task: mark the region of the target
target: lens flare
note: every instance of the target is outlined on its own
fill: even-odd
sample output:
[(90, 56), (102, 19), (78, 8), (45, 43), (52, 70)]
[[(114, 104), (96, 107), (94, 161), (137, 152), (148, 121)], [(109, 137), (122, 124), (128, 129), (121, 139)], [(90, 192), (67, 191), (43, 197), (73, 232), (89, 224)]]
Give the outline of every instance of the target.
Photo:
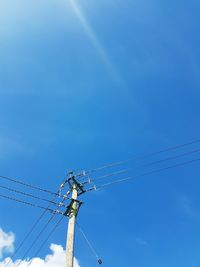
[(108, 56), (100, 41), (98, 39), (91, 26), (86, 18), (76, 0), (69, 0), (69, 2), (73, 10), (80, 22), (87, 35), (91, 41), (99, 55), (102, 61), (103, 61), (107, 68), (110, 72), (115, 80), (119, 80), (119, 75), (116, 70)]

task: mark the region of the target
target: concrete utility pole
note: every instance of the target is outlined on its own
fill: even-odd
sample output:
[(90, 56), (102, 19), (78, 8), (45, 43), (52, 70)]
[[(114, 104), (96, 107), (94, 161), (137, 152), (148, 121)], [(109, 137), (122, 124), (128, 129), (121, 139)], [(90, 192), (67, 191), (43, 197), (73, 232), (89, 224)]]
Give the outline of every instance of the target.
[[(67, 236), (66, 247), (66, 260), (65, 267), (73, 267), (74, 265), (74, 244), (75, 228), (76, 218), (80, 208), (83, 203), (83, 202), (78, 199), (79, 196), (87, 192), (87, 191), (96, 190), (96, 187), (92, 188), (88, 190), (84, 189), (84, 185), (86, 185), (91, 182), (89, 178), (88, 181), (84, 181), (80, 182), (79, 181), (78, 179), (85, 176), (85, 171), (81, 172), (83, 173), (74, 174), (72, 170), (67, 174), (69, 175), (65, 182), (61, 185), (61, 188), (64, 188), (65, 184), (68, 183), (70, 189), (64, 197), (69, 199), (71, 200), (66, 210), (63, 215), (69, 217)], [(102, 260), (96, 255), (98, 264), (102, 264)], [(71, 195), (71, 198), (69, 198), (69, 195)], [(88, 239), (86, 243), (89, 243)], [(89, 245), (91, 249), (91, 244), (89, 244)], [(84, 234), (85, 240), (86, 238)], [(93, 247), (92, 250), (94, 251)]]
[(77, 185), (74, 183), (72, 187), (72, 201), (71, 208), (69, 212), (68, 233), (67, 231), (66, 253), (66, 263), (65, 267), (72, 267), (74, 266), (73, 261), (74, 263), (74, 242), (75, 226), (77, 211), (77, 200), (78, 194)]

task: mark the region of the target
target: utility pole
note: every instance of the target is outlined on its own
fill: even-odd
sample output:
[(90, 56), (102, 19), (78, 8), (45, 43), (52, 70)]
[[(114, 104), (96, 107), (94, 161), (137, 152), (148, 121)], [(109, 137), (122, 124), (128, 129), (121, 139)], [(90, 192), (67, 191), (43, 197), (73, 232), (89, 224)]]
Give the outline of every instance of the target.
[(72, 171), (69, 174), (69, 178), (67, 179), (63, 185), (68, 182), (70, 189), (70, 190), (67, 194), (71, 193), (71, 201), (67, 208), (64, 215), (69, 217), (68, 227), (66, 245), (66, 262), (65, 267), (73, 267), (74, 265), (74, 245), (75, 227), (76, 219), (79, 209), (82, 204), (82, 202), (78, 200), (78, 196), (86, 192), (83, 188), (82, 184), (79, 183), (76, 178), (76, 174), (75, 176)]
[(74, 255), (74, 242), (75, 226), (77, 211), (77, 205), (76, 201), (78, 196), (78, 192), (77, 189), (76, 184), (73, 184), (72, 191), (72, 198), (73, 202), (69, 211), (69, 215), (68, 230), (67, 234), (66, 251), (66, 267), (73, 267)]
[[(81, 195), (89, 191), (96, 190), (96, 186), (93, 187), (89, 189), (84, 189), (85, 185), (90, 184), (92, 180), (90, 179), (80, 182), (78, 179), (85, 176), (86, 175), (85, 171), (83, 171), (75, 175), (72, 171), (68, 173), (68, 177), (65, 181), (61, 186), (62, 190), (67, 182), (67, 185), (68, 183), (70, 189), (66, 194), (64, 197), (70, 199), (70, 202), (66, 210), (63, 214), (65, 216), (69, 217), (67, 236), (66, 245), (66, 260), (65, 267), (74, 267), (74, 242), (75, 230), (76, 218), (78, 214), (80, 208), (83, 203), (77, 198)], [(98, 264), (102, 264), (102, 260), (96, 255)], [(69, 195), (71, 195), (71, 198), (69, 198)], [(88, 239), (86, 243), (89, 243)], [(91, 247), (91, 244), (88, 245)]]

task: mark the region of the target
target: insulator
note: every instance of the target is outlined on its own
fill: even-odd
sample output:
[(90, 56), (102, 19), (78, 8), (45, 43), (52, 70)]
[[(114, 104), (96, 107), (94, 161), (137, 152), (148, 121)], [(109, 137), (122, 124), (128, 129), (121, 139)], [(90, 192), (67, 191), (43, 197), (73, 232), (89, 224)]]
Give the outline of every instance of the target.
[(99, 265), (103, 264), (102, 260), (100, 259), (98, 259), (98, 263)]

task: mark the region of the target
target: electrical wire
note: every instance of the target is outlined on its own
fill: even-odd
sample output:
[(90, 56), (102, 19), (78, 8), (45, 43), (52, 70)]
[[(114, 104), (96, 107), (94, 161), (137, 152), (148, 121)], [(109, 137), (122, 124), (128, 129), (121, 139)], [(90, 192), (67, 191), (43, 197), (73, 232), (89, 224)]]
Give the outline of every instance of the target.
[[(191, 142), (171, 147), (155, 152), (140, 156), (138, 156), (131, 158), (127, 160), (116, 162), (99, 167), (86, 172), (86, 174), (91, 173), (95, 171), (99, 171), (108, 168), (123, 164), (131, 161), (135, 159), (141, 159), (153, 156), (162, 153), (179, 149), (180, 148), (195, 144), (200, 142), (200, 140), (196, 140)], [(134, 177), (130, 177), (119, 180), (109, 183), (104, 184), (96, 187), (98, 189), (113, 184), (123, 182), (139, 177), (148, 175), (177, 167), (192, 163), (196, 161), (199, 161), (200, 159), (195, 159), (197, 160), (193, 160), (171, 166), (153, 171), (142, 174)], [(29, 187), (33, 189), (39, 190), (48, 193), (52, 194), (55, 196), (60, 196), (59, 191), (56, 193), (50, 191), (30, 184), (4, 176), (0, 176), (0, 178)], [(34, 205), (34, 204), (17, 199), (6, 196), (0, 195), (0, 197), (6, 198), (32, 206), (34, 206), (45, 209), (44, 213), (40, 216), (39, 221), (43, 216), (45, 212), (48, 211), (54, 212), (52, 216), (40, 233), (37, 237), (41, 236), (40, 235), (50, 222), (53, 218), (55, 215), (55, 211), (51, 209), (42, 207), (38, 205)], [(177, 158), (181, 156), (185, 156), (194, 153), (198, 152), (200, 150), (196, 150), (196, 151), (184, 153), (184, 154), (173, 157), (169, 157), (165, 159), (149, 163), (149, 165), (157, 164), (165, 161)], [(96, 178), (97, 179), (103, 178), (119, 174), (123, 172), (124, 171), (119, 171), (121, 172), (117, 172), (104, 175)], [(37, 224), (39, 224), (37, 220), (33, 227), (34, 229)], [(32, 233), (32, 229), (29, 233), (30, 234)], [(86, 190), (89, 191), (94, 188)], [(50, 203), (49, 205), (53, 204), (54, 203)], [(22, 241), (25, 241), (26, 237), (25, 239)]]
[(36, 237), (28, 248), (25, 252), (22, 258), (21, 260), (20, 258), (20, 260), (16, 267), (20, 266), (21, 264), (24, 260), (29, 252), (35, 244), (39, 238), (46, 229), (55, 216), (55, 214), (52, 214), (52, 215), (42, 229)]
[(89, 240), (88, 239), (82, 228), (81, 228), (79, 223), (76, 221), (76, 225), (77, 225), (80, 232), (84, 238), (93, 255), (94, 255), (97, 260), (98, 263), (101, 264), (102, 264), (102, 260), (101, 260), (96, 252), (96, 251)]
[[(35, 222), (29, 231), (25, 236), (24, 238), (16, 249), (13, 255), (12, 256), (12, 257), (16, 256), (16, 255), (20, 249), (24, 244), (34, 230), (37, 226), (42, 218), (43, 218), (47, 211), (46, 208), (43, 212)], [(5, 267), (7, 267), (12, 261), (11, 257), (7, 263), (6, 263)]]
[(47, 237), (43, 242), (37, 251), (34, 255), (32, 259), (28, 264), (27, 267), (30, 266), (33, 260), (40, 252), (46, 243), (55, 231), (57, 227), (58, 227), (62, 220), (63, 220), (64, 216), (63, 215), (53, 228)]
[(102, 188), (108, 186), (109, 186), (113, 184), (124, 182), (135, 179), (141, 177), (157, 173), (167, 170), (176, 168), (177, 167), (186, 166), (184, 165), (192, 164), (192, 163), (200, 161), (200, 158), (196, 159), (188, 161), (174, 165), (163, 168), (156, 170), (155, 170), (132, 177), (128, 177), (123, 179), (117, 180), (109, 183), (103, 184), (99, 186), (97, 186), (90, 188), (87, 190), (85, 191), (91, 191)]
[(0, 197), (3, 198), (15, 201), (16, 202), (22, 203), (26, 205), (33, 206), (31, 207), (36, 207), (42, 209), (47, 210), (55, 215), (57, 213), (61, 214), (63, 213), (57, 210), (49, 209), (48, 207), (48, 209), (45, 207), (38, 205), (25, 201), (15, 198), (8, 196), (7, 196), (0, 194)]
[[(55, 215), (54, 213), (47, 222), (40, 232), (33, 241), (29, 247), (24, 254), (22, 258), (18, 264), (17, 267), (19, 267), (26, 257), (29, 252), (33, 247), (36, 243), (39, 238), (46, 229), (50, 223), (53, 219)], [(61, 215), (63, 215), (49, 234), (48, 236), (39, 248), (37, 252), (36, 251), (36, 255), (38, 254), (48, 240), (55, 230), (59, 224), (60, 224), (64, 217), (64, 214)], [(60, 192), (62, 188), (63, 190), (63, 185), (65, 184), (66, 176), (58, 191), (56, 195), (60, 195)], [(64, 200), (59, 204), (62, 205), (67, 198), (68, 200), (68, 197), (64, 196)], [(28, 265), (27, 267), (31, 264), (33, 259), (32, 259)], [(43, 213), (40, 217), (40, 218), (43, 217), (44, 214)], [(51, 205), (51, 204), (52, 203), (48, 204)], [(32, 231), (33, 230), (29, 231), (32, 232)], [(37, 220), (36, 223), (37, 225)]]
[(0, 185), (0, 188), (6, 189), (6, 190), (20, 194), (25, 196), (32, 197), (32, 198), (40, 200), (53, 204), (57, 206), (59, 206), (60, 203), (52, 201), (53, 200), (48, 200), (40, 197), (38, 196), (33, 195), (28, 193), (23, 192), (12, 188)]
[[(161, 163), (167, 162), (167, 161), (183, 157), (196, 153), (200, 152), (200, 149), (195, 149), (197, 150), (194, 150), (184, 153), (171, 157), (166, 158), (156, 161), (151, 162), (143, 165), (137, 166), (139, 167), (135, 166), (138, 168), (146, 167), (154, 165)], [(90, 180), (93, 182), (97, 181), (96, 180), (96, 178)], [(112, 175), (115, 173), (110, 173), (112, 174), (108, 174), (107, 177)], [(132, 170), (134, 169), (130, 169), (128, 170)], [(104, 177), (103, 175), (102, 177)], [(98, 176), (97, 178), (99, 178)]]
[[(36, 243), (38, 239), (39, 239), (42, 234), (46, 229), (55, 216), (55, 213), (54, 213), (47, 222), (39, 233), (33, 241), (29, 247), (24, 254), (18, 265), (15, 267), (19, 267), (20, 265), (26, 257), (29, 252), (33, 247)], [(64, 203), (65, 199), (64, 200), (60, 203)], [(63, 212), (62, 215), (64, 215)]]
[[(33, 247), (37, 241), (38, 239), (45, 230), (46, 228), (53, 219), (54, 217), (54, 213), (52, 216), (45, 225), (37, 236), (32, 243), (25, 253), (22, 259), (18, 265), (16, 266), (19, 267), (20, 265), (23, 261), (28, 253)], [(39, 253), (42, 248), (48, 240), (62, 220), (63, 220), (64, 216), (58, 221), (58, 222), (52, 230), (48, 236), (42, 244), (36, 253), (37, 254)], [(57, 195), (61, 196), (61, 194), (60, 193), (64, 186), (66, 182), (67, 175), (66, 175), (61, 185), (56, 194)], [(68, 197), (64, 196), (63, 201), (59, 204), (62, 205), (66, 199), (70, 199)], [(32, 259), (31, 261), (27, 267), (32, 263)]]
[(114, 172), (107, 174), (105, 174), (105, 175), (94, 178), (90, 178), (79, 183), (81, 183), (81, 185), (83, 185), (88, 183), (92, 183), (95, 179), (95, 181), (98, 180), (109, 177), (113, 176), (127, 173), (129, 170), (127, 169), (123, 169), (125, 170), (119, 170), (121, 171)]
[(123, 170), (111, 173), (101, 176), (95, 178), (95, 180), (98, 180), (109, 177), (121, 174), (124, 174), (128, 172), (130, 170), (126, 169), (124, 170)]
[(37, 186), (32, 185), (19, 180), (14, 179), (9, 177), (0, 175), (0, 178), (16, 183), (27, 187), (41, 191), (46, 193), (50, 193), (48, 194), (59, 196), (59, 194), (46, 189), (41, 188)]
[[(32, 233), (42, 219), (47, 212), (49, 208), (50, 208), (52, 204), (51, 201), (42, 213), (41, 213), (39, 217), (35, 222), (29, 231), (25, 236), (19, 245), (16, 249), (13, 255), (13, 257), (16, 256), (16, 255), (21, 248)], [(5, 267), (9, 267), (8, 266), (12, 261), (11, 257), (10, 259), (5, 266)], [(56, 199), (57, 196), (55, 196), (52, 198), (52, 202)], [(58, 191), (59, 193), (59, 190)]]
[[(141, 156), (136, 157), (126, 160), (109, 164), (103, 166), (89, 171), (87, 174), (96, 171), (102, 170), (111, 167), (124, 164), (125, 163), (131, 161), (135, 159), (141, 159), (162, 153), (174, 150), (194, 144), (199, 143), (200, 141), (200, 140), (196, 140), (191, 142), (161, 150), (156, 152), (151, 153)], [(101, 185), (96, 187), (96, 189), (98, 189), (117, 183), (119, 183), (134, 179), (140, 177), (148, 175), (155, 173), (178, 167), (195, 162), (199, 161), (200, 159), (196, 159), (194, 160), (188, 161), (178, 164), (155, 170), (138, 175), (134, 177), (129, 177)], [(24, 201), (10, 197), (2, 195), (0, 195), (0, 197), (13, 200), (28, 205), (45, 209), (44, 213), (40, 216), (39, 221), (43, 216), (45, 212), (50, 210), (53, 214), (49, 220), (40, 232), (36, 239), (34, 241), (26, 252), (27, 253), (28, 253), (43, 232), (51, 221), (52, 221), (55, 215), (58, 211), (57, 211), (37, 205)], [(56, 193), (50, 191), (30, 184), (24, 183), (24, 182), (7, 177), (3, 176), (0, 176), (0, 178), (29, 187), (33, 189), (39, 190), (48, 193), (52, 194), (55, 196), (60, 196), (59, 191)], [(149, 166), (155, 164), (161, 163), (170, 160), (185, 156), (191, 154), (196, 153), (200, 151), (200, 149), (196, 149), (196, 150), (188, 152), (185, 153), (180, 155), (152, 162), (148, 164)], [(120, 174), (121, 174), (126, 171), (124, 170), (116, 172), (115, 172), (98, 177), (96, 179), (104, 178), (115, 175)], [(20, 191), (21, 193), (31, 197), (34, 196)], [(49, 201), (49, 205), (57, 203), (51, 203), (54, 201)], [(90, 191), (94, 189), (95, 188), (91, 188), (85, 191)], [(36, 221), (33, 228), (37, 225), (38, 221)], [(15, 192), (19, 193), (20, 192), (17, 189), (13, 192)], [(29, 233), (30, 234), (32, 233), (32, 229)], [(3, 187), (6, 189), (8, 188)], [(18, 267), (20, 264), (19, 262)], [(26, 256), (25, 254), (24, 257)], [(22, 261), (24, 260), (23, 258)]]
[(195, 150), (194, 150), (181, 154), (174, 156), (159, 160), (148, 163), (141, 166), (142, 167), (150, 166), (161, 163), (171, 160), (172, 160), (182, 157), (186, 156), (200, 152), (200, 148)]
[[(102, 170), (107, 168), (112, 167), (126, 163), (135, 159), (141, 159), (155, 155), (166, 152), (174, 150), (191, 145), (200, 142), (200, 140), (196, 140), (191, 142), (171, 147), (155, 152), (147, 154), (142, 156), (138, 156), (130, 159), (109, 164), (103, 166), (92, 170), (87, 171), (86, 174), (96, 171)], [(110, 185), (114, 183), (117, 183), (130, 180), (139, 177), (151, 174), (152, 173), (163, 171), (168, 169), (173, 168), (187, 164), (191, 163), (198, 160), (192, 160), (194, 161), (186, 162), (184, 163), (171, 166), (150, 172), (134, 177), (130, 177), (123, 179), (115, 181), (111, 183), (104, 184), (95, 188), (99, 188), (98, 189), (105, 186)], [(39, 188), (39, 187), (24, 183), (24, 182), (13, 179), (8, 177), (2, 176), (0, 176), (0, 178), (2, 178), (19, 184), (35, 189), (52, 194), (57, 196), (61, 195), (59, 193), (55, 193), (45, 189)], [(176, 156), (152, 163), (149, 164), (155, 164), (163, 162), (167, 160), (168, 160), (174, 159), (180, 156)], [(102, 176), (98, 177), (97, 178), (97, 179), (114, 175), (113, 173)], [(194, 152), (190, 152), (182, 154), (182, 156), (190, 154)], [(90, 192), (91, 189), (86, 190)], [(18, 201), (18, 200), (13, 199), (13, 200)], [(32, 203), (29, 204), (32, 206)], [(23, 203), (25, 202), (19, 201)], [(4, 197), (6, 196), (1, 196)]]
[(100, 171), (104, 169), (114, 167), (134, 160), (147, 158), (153, 156), (158, 155), (162, 153), (171, 151), (176, 150), (180, 148), (181, 148), (195, 144), (200, 143), (200, 139), (198, 139), (196, 140), (182, 144), (177, 145), (166, 148), (161, 150), (146, 154), (142, 155), (135, 156), (130, 158), (126, 160), (116, 162), (101, 166), (90, 170), (86, 171), (86, 174), (92, 173), (98, 171)]
[[(62, 196), (61, 194), (61, 190), (63, 187), (63, 183), (62, 183), (58, 190), (57, 191), (57, 192), (53, 197), (51, 201), (46, 208), (41, 214), (37, 220), (35, 222), (29, 231), (25, 236), (21, 243), (19, 245), (16, 249), (13, 255), (13, 258), (21, 248), (32, 233), (42, 219), (45, 215), (48, 210), (51, 206), (52, 205), (52, 201), (53, 203), (57, 197), (58, 196)], [(12, 259), (10, 257), (10, 259), (7, 263), (5, 267), (6, 267), (11, 263)], [(67, 175), (66, 175), (63, 181), (64, 183), (67, 177)], [(64, 196), (64, 200), (63, 201), (68, 197)]]

